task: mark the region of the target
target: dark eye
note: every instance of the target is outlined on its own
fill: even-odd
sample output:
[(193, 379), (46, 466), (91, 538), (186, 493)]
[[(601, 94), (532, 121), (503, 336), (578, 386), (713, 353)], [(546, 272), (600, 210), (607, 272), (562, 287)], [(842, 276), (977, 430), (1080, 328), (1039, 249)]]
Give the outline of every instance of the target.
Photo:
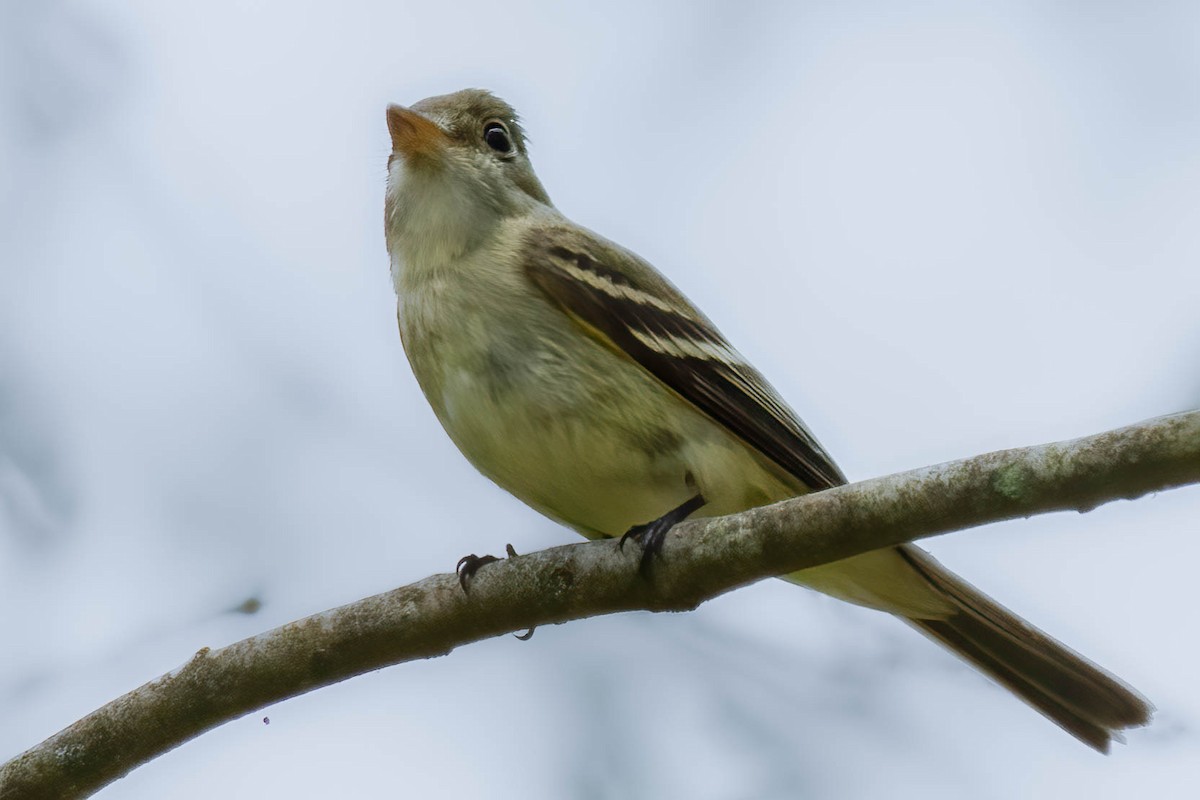
[(484, 140), (491, 149), (502, 155), (510, 155), (513, 150), (513, 145), (507, 128), (502, 122), (494, 120), (485, 124), (483, 134)]

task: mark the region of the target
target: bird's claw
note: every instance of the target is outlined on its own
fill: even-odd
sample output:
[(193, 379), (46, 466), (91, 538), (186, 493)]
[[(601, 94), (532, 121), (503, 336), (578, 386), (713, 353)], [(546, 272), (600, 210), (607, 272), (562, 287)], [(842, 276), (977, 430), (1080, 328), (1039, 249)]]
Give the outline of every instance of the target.
[(631, 539), (641, 544), (643, 550), (640, 562), (640, 570), (646, 575), (651, 569), (655, 558), (661, 554), (667, 533), (674, 526), (674, 520), (660, 518), (650, 522), (633, 526), (622, 536), (619, 542), (619, 549), (623, 551), (625, 541)]
[(642, 544), (643, 552), (640, 562), (640, 572), (648, 577), (656, 557), (661, 554), (667, 533), (677, 524), (706, 503), (703, 495), (698, 493), (687, 501), (658, 518), (649, 522), (631, 527), (619, 540), (619, 548), (622, 552), (626, 540), (632, 539)]
[[(456, 566), (456, 573), (464, 593), (468, 592), (470, 583), (477, 571), (485, 565), (501, 560), (497, 557), (490, 555), (479, 556), (475, 554), (470, 554), (460, 559)], [(514, 634), (515, 638), (522, 641), (528, 641), (535, 633), (536, 625), (521, 634)], [(511, 544), (506, 544), (506, 553), (509, 558), (516, 557), (517, 553)]]
[(476, 573), (483, 565), (501, 560), (497, 557), (490, 555), (479, 556), (474, 554), (470, 554), (461, 558), (456, 565), (456, 572), (459, 578), (460, 585), (465, 593), (469, 591), (469, 585)]

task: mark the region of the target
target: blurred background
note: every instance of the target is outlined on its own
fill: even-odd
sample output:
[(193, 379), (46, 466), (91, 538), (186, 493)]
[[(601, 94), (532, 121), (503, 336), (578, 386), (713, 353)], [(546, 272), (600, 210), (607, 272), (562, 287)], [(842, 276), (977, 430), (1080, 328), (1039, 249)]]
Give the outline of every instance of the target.
[[(637, 251), (669, 274), (777, 385), (855, 480), (1007, 447), (1079, 436), (1200, 405), (1200, 11), (1195, 3), (604, 3), (214, 2), (193, 4), (46, 1), (0, 4), (0, 716), (0, 761), (195, 653), (450, 568), (466, 552), (531, 551), (573, 539), (476, 475), (441, 431), (409, 372), (398, 337), (380, 217), (388, 151), (384, 106), (471, 86), (491, 88), (523, 112), (540, 178), (564, 213)], [(894, 620), (768, 580), (685, 615), (630, 614), (540, 629), (528, 644), (504, 637), (323, 689), (220, 727), (101, 791), (99, 798), (462, 796), (488, 798), (1076, 797), (1177, 796), (1200, 780), (1195, 571), (1200, 490), (1194, 487), (1077, 514), (1045, 516), (929, 540), (937, 556), (1028, 618), (1138, 687), (1159, 707), (1155, 722), (1103, 759)]]

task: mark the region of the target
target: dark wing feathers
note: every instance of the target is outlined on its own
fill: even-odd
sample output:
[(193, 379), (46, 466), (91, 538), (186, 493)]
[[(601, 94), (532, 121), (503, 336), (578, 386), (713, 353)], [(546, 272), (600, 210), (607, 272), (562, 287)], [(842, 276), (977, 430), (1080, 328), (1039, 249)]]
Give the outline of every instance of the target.
[(697, 408), (749, 444), (814, 491), (846, 483), (844, 476), (814, 437), (758, 371), (746, 363), (718, 331), (685, 297), (646, 263), (616, 245), (569, 227), (538, 228), (526, 238), (523, 262), (532, 282), (545, 292), (554, 304), (602, 338), (607, 345), (629, 357)]

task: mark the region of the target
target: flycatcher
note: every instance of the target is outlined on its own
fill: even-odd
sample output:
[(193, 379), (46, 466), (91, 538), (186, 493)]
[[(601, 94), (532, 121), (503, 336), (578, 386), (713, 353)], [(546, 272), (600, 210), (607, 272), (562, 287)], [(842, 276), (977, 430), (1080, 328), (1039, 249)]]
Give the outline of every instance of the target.
[[(768, 382), (672, 284), (640, 257), (565, 218), (552, 204), (528, 159), (526, 140), (514, 109), (486, 91), (467, 90), (386, 110), (393, 150), (388, 163), (385, 227), (403, 346), (423, 392), (451, 439), (479, 471), (530, 506), (590, 538), (634, 536), (652, 559), (667, 529), (688, 517), (725, 515), (847, 482), (824, 448)], [(1148, 723), (1151, 706), (1114, 677), (1019, 618), (940, 565), (921, 548), (909, 543), (784, 576), (788, 580), (848, 601), (893, 614), (971, 663), (1080, 740), (1103, 752), (1120, 729)]]

